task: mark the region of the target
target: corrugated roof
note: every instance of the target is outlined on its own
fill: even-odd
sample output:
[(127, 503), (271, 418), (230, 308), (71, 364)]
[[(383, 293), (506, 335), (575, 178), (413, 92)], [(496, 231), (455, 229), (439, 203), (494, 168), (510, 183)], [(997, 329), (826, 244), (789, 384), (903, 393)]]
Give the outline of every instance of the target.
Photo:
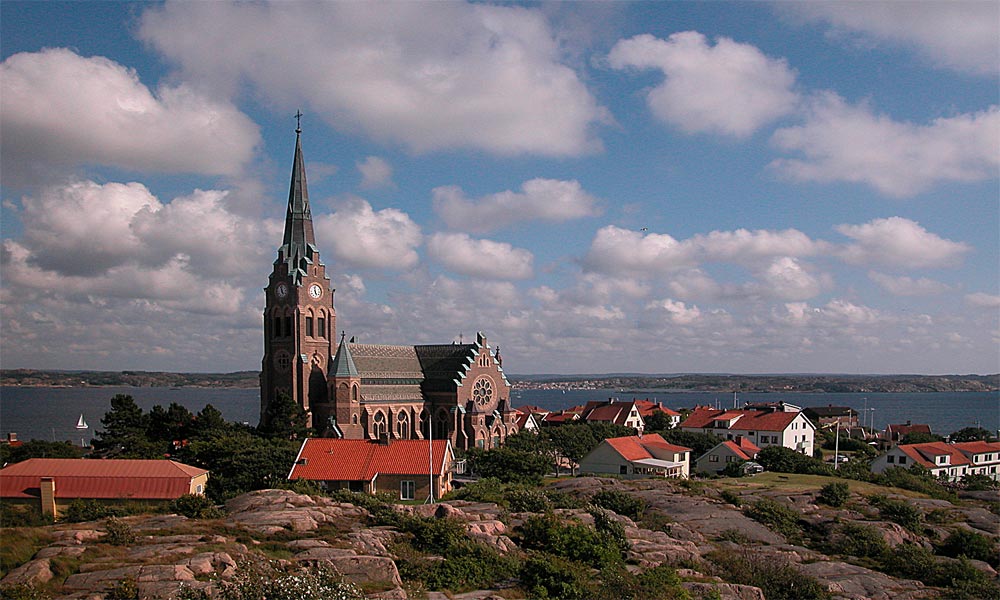
[(192, 478), (208, 473), (206, 470), (169, 460), (85, 459), (53, 459), (33, 458), (0, 469), (0, 497), (15, 498), (37, 497), (40, 479), (45, 476), (55, 478), (56, 498), (123, 498), (146, 499), (173, 499), (189, 492)]
[(318, 438), (309, 438), (303, 442), (297, 463), (292, 468), (289, 479), (305, 479), (323, 481), (370, 481), (378, 474), (429, 476), (433, 463), (435, 476), (442, 474), (447, 467), (445, 458), (453, 458), (449, 440), (432, 440), (433, 459), (429, 458), (427, 440), (393, 440), (387, 445), (370, 440), (353, 440)]

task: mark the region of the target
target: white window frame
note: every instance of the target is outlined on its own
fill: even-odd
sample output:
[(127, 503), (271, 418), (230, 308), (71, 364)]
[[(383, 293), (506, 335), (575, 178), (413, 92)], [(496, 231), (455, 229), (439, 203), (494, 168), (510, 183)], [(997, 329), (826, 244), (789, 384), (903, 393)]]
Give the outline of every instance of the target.
[(414, 500), (415, 496), (415, 481), (411, 480), (404, 480), (400, 482), (400, 500)]

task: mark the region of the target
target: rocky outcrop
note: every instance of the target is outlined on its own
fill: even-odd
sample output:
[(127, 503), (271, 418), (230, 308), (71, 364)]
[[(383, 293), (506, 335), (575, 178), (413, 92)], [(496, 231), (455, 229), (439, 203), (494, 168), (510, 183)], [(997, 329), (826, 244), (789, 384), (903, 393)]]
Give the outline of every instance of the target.
[(320, 497), (316, 498), (286, 490), (261, 490), (240, 496), (229, 501), (226, 505), (230, 520), (238, 525), (263, 534), (272, 535), (283, 531), (304, 532), (315, 531), (320, 525), (362, 519), (369, 513), (364, 509), (350, 504), (335, 502), (329, 499)]

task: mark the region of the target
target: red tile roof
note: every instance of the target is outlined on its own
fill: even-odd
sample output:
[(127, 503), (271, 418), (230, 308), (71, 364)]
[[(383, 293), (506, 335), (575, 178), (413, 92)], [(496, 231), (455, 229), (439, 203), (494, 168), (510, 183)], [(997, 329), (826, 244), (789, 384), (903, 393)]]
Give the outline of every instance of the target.
[(974, 454), (990, 453), (995, 452), (1000, 452), (1000, 442), (970, 441), (972, 442), (961, 442), (952, 444), (954, 447), (965, 453)]
[(893, 424), (887, 425), (885, 431), (893, 441), (898, 441), (908, 434), (913, 433), (921, 433), (932, 434), (931, 429), (929, 425), (925, 424)]
[(296, 461), (289, 475), (289, 480), (304, 479), (326, 481), (370, 481), (379, 474), (430, 476), (433, 463), (433, 475), (441, 475), (448, 468), (444, 458), (454, 459), (449, 440), (432, 440), (432, 460), (428, 454), (428, 440), (393, 440), (387, 445), (372, 440), (352, 440), (321, 438), (309, 438), (304, 441)]
[(966, 465), (972, 464), (965, 455), (954, 446), (941, 442), (932, 442), (928, 443), (900, 445), (897, 448), (919, 464), (928, 468), (940, 468), (944, 465), (937, 464), (934, 459), (938, 456), (947, 455), (951, 457), (950, 466)]
[(55, 498), (71, 499), (75, 498), (96, 499), (126, 498), (139, 499), (173, 499), (190, 492), (191, 479), (209, 471), (169, 460), (83, 459), (55, 459), (33, 458), (0, 469), (0, 498), (30, 498), (39, 496), (39, 483), (42, 476), (55, 478)]
[(743, 410), (717, 410), (709, 408), (696, 408), (688, 418), (678, 426), (682, 428), (712, 428), (716, 420), (730, 420), (738, 416), (739, 418), (732, 427), (734, 429), (752, 431), (784, 431), (800, 413), (796, 412)]
[(626, 460), (632, 461), (653, 458), (647, 447), (652, 447), (674, 452), (690, 452), (690, 448), (674, 445), (667, 442), (658, 434), (648, 434), (643, 436), (630, 436), (605, 439), (607, 443)]
[(760, 448), (745, 438), (741, 438), (738, 445), (736, 441), (728, 440), (722, 444), (737, 456), (744, 460), (752, 460), (760, 450)]
[(635, 403), (642, 417), (647, 417), (657, 412), (662, 412), (670, 416), (680, 416), (680, 413), (672, 410), (657, 403), (647, 400), (636, 400)]

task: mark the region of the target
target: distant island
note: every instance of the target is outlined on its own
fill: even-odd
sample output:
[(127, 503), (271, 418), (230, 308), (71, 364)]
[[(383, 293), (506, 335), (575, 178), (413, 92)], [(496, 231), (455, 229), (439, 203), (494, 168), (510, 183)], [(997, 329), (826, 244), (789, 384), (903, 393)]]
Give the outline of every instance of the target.
[[(510, 375), (514, 389), (574, 389), (617, 390), (626, 393), (643, 390), (673, 391), (742, 392), (909, 393), (914, 392), (988, 392), (1000, 390), (1000, 374), (978, 375), (847, 375), (786, 374), (764, 375), (699, 374), (657, 375), (635, 374), (606, 374), (602, 375)], [(59, 387), (115, 386), (120, 387), (154, 387), (257, 388), (259, 384), (259, 371), (242, 371), (230, 373), (182, 373), (135, 371), (52, 371), (28, 369), (2, 369), (0, 373), (0, 384), (7, 386)]]

